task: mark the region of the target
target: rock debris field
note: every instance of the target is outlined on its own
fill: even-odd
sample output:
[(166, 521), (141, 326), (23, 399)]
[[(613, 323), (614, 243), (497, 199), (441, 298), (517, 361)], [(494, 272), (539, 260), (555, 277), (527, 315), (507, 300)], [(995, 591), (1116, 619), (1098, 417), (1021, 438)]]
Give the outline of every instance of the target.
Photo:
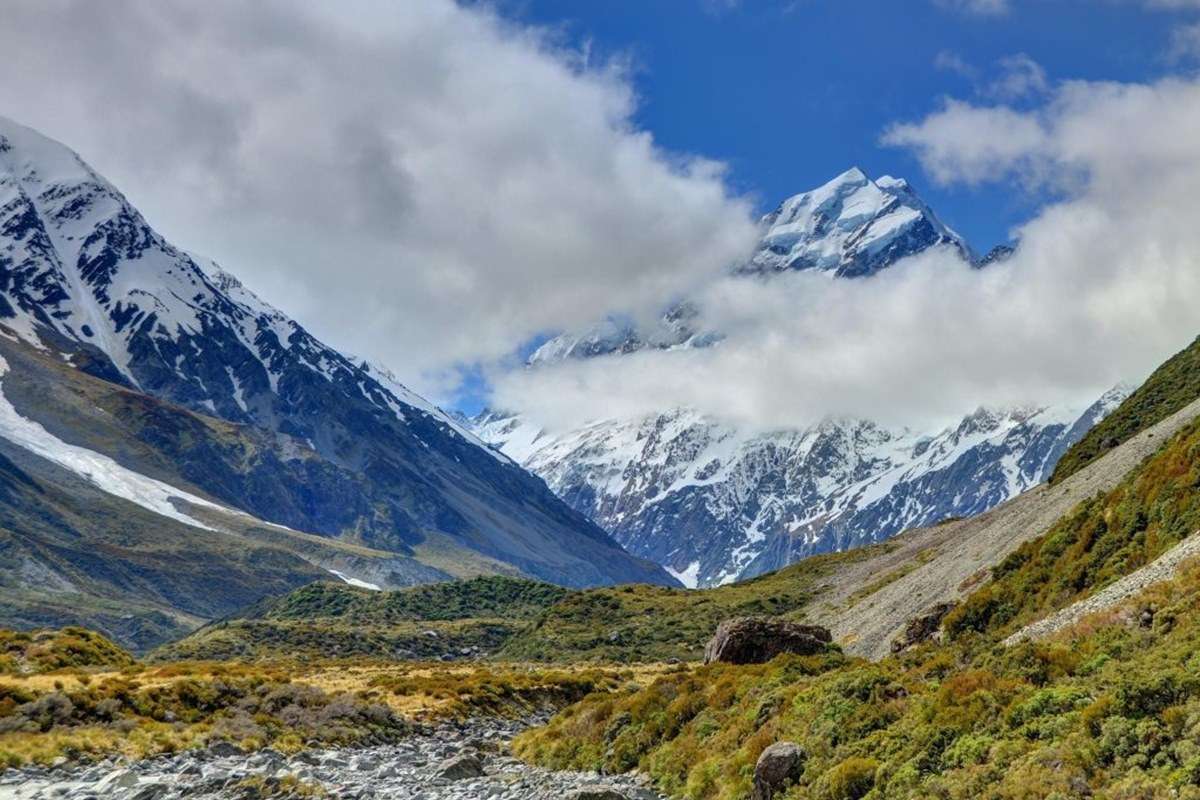
[(494, 720), (478, 720), (422, 730), (395, 744), (352, 750), (310, 750), (288, 757), (271, 750), (243, 753), (230, 745), (133, 762), (110, 760), (92, 764), (10, 770), (0, 775), (0, 798), (7, 800), (83, 800), (87, 799), (142, 800), (216, 799), (225, 800), (319, 796), (349, 800), (570, 800), (663, 800), (640, 776), (604, 776), (594, 773), (558, 772), (531, 767), (507, 755), (509, 740), (528, 723)]

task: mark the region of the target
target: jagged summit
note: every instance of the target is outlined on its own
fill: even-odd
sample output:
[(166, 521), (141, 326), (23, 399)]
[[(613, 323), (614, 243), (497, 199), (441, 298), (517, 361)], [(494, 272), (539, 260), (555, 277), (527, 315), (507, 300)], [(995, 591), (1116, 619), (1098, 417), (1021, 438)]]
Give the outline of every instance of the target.
[(873, 182), (859, 167), (853, 167), (822, 186), (788, 198), (775, 210), (762, 218), (763, 237), (749, 262), (737, 271), (744, 273), (766, 273), (790, 270), (822, 270), (843, 277), (864, 277), (888, 266), (902, 258), (939, 246), (955, 247), (970, 261), (976, 260), (965, 240), (939, 220), (903, 179), (884, 176)]

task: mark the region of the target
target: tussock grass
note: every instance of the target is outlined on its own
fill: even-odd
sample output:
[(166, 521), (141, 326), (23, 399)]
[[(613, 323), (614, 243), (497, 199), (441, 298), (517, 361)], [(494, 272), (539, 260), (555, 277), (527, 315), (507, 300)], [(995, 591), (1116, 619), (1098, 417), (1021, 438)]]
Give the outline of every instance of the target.
[[(253, 663), (198, 661), (140, 664), (110, 642), (91, 651), (104, 657), (75, 658), (69, 667), (50, 672), (0, 675), (0, 768), (33, 763), (48, 764), (61, 757), (88, 759), (117, 753), (136, 758), (230, 741), (247, 750), (270, 746), (287, 753), (311, 746), (358, 746), (391, 741), (408, 733), (413, 722), (480, 715), (523, 715), (537, 709), (562, 706), (594, 692), (607, 691), (658, 675), (662, 668), (545, 668), (522, 664), (470, 665), (412, 662), (372, 662), (367, 660), (283, 661)], [(94, 641), (99, 635), (74, 630), (28, 636), (42, 642)], [(28, 635), (4, 631), (0, 640), (23, 641)], [(121, 655), (113, 659), (110, 647)]]

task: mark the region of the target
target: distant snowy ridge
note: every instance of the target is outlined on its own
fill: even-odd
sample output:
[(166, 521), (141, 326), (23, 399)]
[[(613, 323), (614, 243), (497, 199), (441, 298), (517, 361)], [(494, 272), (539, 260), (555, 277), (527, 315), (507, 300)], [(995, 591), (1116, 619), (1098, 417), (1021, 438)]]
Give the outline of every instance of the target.
[(523, 417), (493, 414), (477, 419), (479, 434), (542, 476), (560, 496), (607, 528), (631, 552), (658, 561), (685, 585), (710, 586), (756, 575), (809, 555), (879, 542), (906, 528), (979, 513), (1045, 480), (1064, 450), (1128, 395), (1128, 388), (1119, 387), (1085, 410), (1058, 408), (977, 411), (950, 428), (929, 432), (886, 428), (865, 420), (828, 420), (801, 430), (760, 433), (720, 424), (694, 411), (681, 409), (640, 419), (597, 421), (572, 431), (549, 435)]

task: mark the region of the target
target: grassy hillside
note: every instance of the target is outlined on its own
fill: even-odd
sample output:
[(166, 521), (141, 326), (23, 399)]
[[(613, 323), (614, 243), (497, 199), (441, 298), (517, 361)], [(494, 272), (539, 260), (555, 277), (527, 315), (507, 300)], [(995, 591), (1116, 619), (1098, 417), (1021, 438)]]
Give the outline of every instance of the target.
[(436, 659), (442, 657), (477, 657), (494, 652), (544, 610), (571, 592), (560, 587), (524, 579), (493, 576), (380, 593), (328, 581), (315, 582), (278, 598), (266, 599), (231, 617), (206, 626), (179, 641), (161, 647), (151, 655), (154, 660), (234, 659), (247, 660), (298, 658), (312, 661), (330, 658)]
[(1050, 480), (1052, 484), (1060, 482), (1105, 453), (1145, 429), (1169, 416), (1200, 397), (1200, 337), (1163, 364), (1132, 394), (1116, 409), (1066, 452), (1059, 461)]
[(1172, 585), (1158, 587), (1142, 601), (1159, 607), (1152, 627), (1139, 627), (1136, 613), (1114, 613), (1046, 643), (1005, 649), (963, 643), (928, 647), (878, 663), (836, 657), (781, 657), (768, 664), (744, 667), (715, 665), (664, 676), (640, 692), (594, 695), (560, 714), (549, 727), (522, 735), (515, 748), (521, 757), (555, 768), (646, 770), (672, 795), (700, 800), (748, 798), (755, 761), (766, 746), (781, 740), (796, 741), (807, 755), (802, 778), (784, 797), (789, 800), (1036, 798), (1200, 798), (1200, 570), (1191, 568)]
[(35, 674), (70, 668), (99, 668), (118, 669), (132, 665), (135, 661), (130, 654), (99, 633), (78, 627), (70, 627), (59, 630), (42, 630), (23, 632), (0, 629), (0, 674)]
[(888, 551), (888, 544), (818, 557), (748, 582), (702, 591), (677, 590), (643, 584), (574, 591), (530, 580), (493, 576), (385, 592), (374, 592), (328, 581), (316, 582), (278, 598), (267, 599), (153, 652), (154, 660), (207, 659), (271, 659), (291, 657), (315, 660), (331, 656), (401, 659), (491, 655), (503, 661), (635, 663), (698, 659), (717, 624), (728, 617), (747, 615), (799, 615), (817, 595), (820, 584), (840, 567)]
[(445, 621), (478, 618), (529, 619), (570, 593), (567, 589), (543, 582), (499, 576), (487, 576), (459, 582), (445, 582), (390, 592), (377, 592), (328, 581), (310, 584), (283, 597), (265, 600), (238, 616), (250, 619), (279, 620), (339, 619), (347, 623), (377, 625), (402, 621), (429, 620)]
[(575, 592), (544, 611), (533, 625), (516, 634), (500, 651), (500, 658), (542, 661), (646, 662), (671, 659), (698, 660), (719, 621), (735, 616), (752, 615), (796, 615), (815, 598), (819, 582), (841, 565), (866, 559), (889, 547), (880, 546), (815, 557), (779, 571), (746, 582), (700, 591), (677, 590), (635, 585)]

